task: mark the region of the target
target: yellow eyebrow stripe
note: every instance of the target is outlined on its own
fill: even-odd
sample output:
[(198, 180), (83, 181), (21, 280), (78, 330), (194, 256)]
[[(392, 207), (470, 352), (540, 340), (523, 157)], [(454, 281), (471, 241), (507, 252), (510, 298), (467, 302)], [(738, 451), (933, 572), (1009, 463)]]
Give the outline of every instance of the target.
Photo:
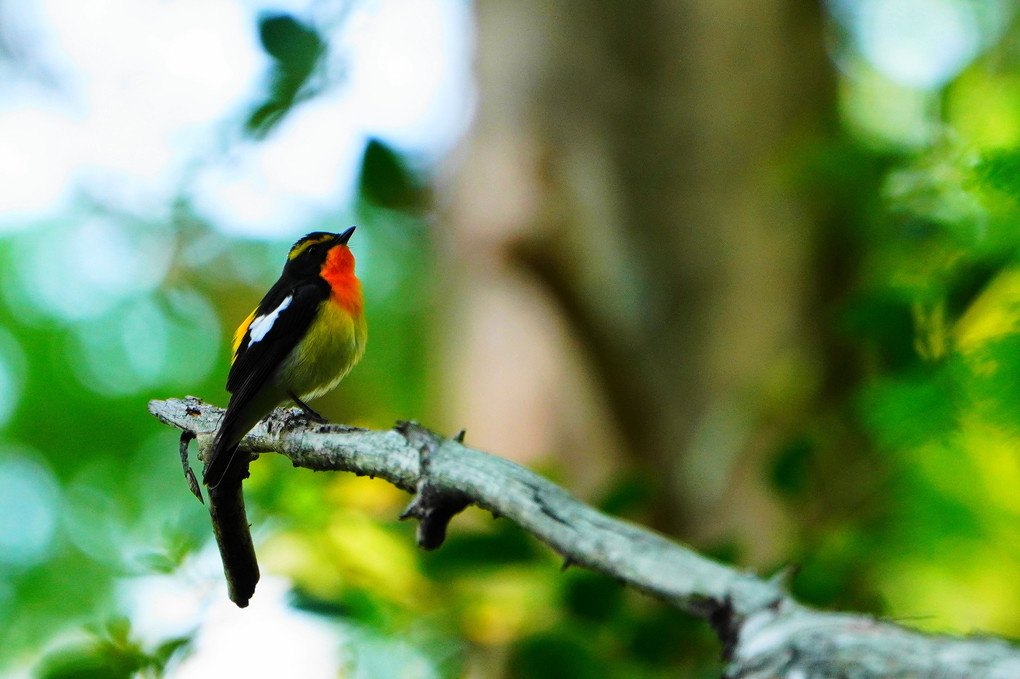
[(248, 329), (256, 314), (258, 308), (255, 308), (238, 327), (234, 333), (232, 343), (232, 358), (231, 363), (236, 360), (240, 344), (248, 330)]
[(305, 239), (295, 244), (288, 255), (288, 260), (292, 260), (299, 255), (310, 246), (330, 240), (334, 238), (334, 234), (327, 234), (318, 238), (312, 239)]

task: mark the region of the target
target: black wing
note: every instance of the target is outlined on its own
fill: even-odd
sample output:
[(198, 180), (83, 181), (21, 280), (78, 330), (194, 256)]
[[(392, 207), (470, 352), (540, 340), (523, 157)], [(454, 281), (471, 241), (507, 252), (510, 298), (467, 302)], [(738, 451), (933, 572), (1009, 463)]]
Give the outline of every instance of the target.
[(202, 480), (211, 487), (218, 485), (233, 458), (237, 443), (266, 412), (249, 412), (255, 398), (264, 388), (282, 362), (304, 336), (315, 316), (318, 306), (329, 294), (328, 286), (308, 283), (287, 289), (278, 284), (262, 300), (239, 345), (227, 379), (227, 389), (232, 395), (222, 422), (215, 438), (208, 464)]

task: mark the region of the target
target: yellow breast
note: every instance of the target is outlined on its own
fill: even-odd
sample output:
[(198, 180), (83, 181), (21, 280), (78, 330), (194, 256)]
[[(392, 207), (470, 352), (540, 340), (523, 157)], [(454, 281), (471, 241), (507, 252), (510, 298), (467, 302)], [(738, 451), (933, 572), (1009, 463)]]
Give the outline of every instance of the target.
[(362, 357), (367, 339), (367, 329), (363, 314), (354, 315), (328, 299), (321, 303), (316, 318), (305, 337), (288, 356), (277, 373), (277, 381), (282, 388), (294, 392), (303, 400), (312, 399), (322, 395), (333, 389)]

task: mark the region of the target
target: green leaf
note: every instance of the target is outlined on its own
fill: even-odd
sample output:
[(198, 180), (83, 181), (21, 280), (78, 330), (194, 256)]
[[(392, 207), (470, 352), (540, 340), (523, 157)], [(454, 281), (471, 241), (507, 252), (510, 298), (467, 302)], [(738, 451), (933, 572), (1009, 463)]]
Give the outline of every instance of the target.
[(274, 60), (270, 75), (270, 90), (267, 99), (252, 112), (245, 126), (248, 133), (257, 138), (263, 138), (288, 113), (298, 100), (299, 94), (308, 81), (325, 50), (325, 43), (314, 29), (287, 14), (266, 14), (259, 18), (259, 36), (264, 49)]
[(564, 587), (564, 602), (568, 610), (577, 617), (594, 622), (608, 622), (621, 610), (624, 590), (620, 583), (606, 576), (585, 571), (573, 571), (568, 574)]
[(192, 643), (192, 637), (186, 636), (168, 640), (159, 645), (153, 653), (152, 658), (161, 670), (170, 659), (173, 656), (178, 653), (184, 653)]
[(290, 605), (297, 609), (323, 616), (341, 620), (356, 621), (371, 629), (386, 630), (393, 618), (393, 605), (371, 590), (358, 587), (344, 588), (339, 599), (325, 599), (312, 595), (301, 589), (296, 590), (290, 594)]
[(979, 161), (974, 170), (976, 178), (980, 184), (1005, 192), (1015, 198), (1020, 200), (1020, 149), (998, 150), (986, 155)]
[(944, 440), (956, 426), (958, 389), (946, 371), (918, 371), (902, 379), (889, 379), (880, 381), (863, 390), (860, 402), (864, 418), (879, 445), (888, 450), (914, 448), (931, 441)]
[(697, 661), (711, 667), (718, 656), (718, 642), (710, 628), (698, 620), (679, 611), (665, 607), (652, 607), (645, 615), (638, 619), (628, 631), (626, 642), (629, 650), (628, 655), (637, 659), (644, 665), (668, 667), (682, 661)]
[(615, 482), (603, 499), (598, 504), (598, 508), (602, 511), (615, 516), (632, 516), (645, 510), (651, 506), (655, 494), (652, 482), (635, 474), (624, 476)]
[(363, 157), (359, 185), (361, 197), (378, 206), (395, 210), (416, 211), (423, 209), (428, 203), (428, 196), (419, 179), (397, 152), (378, 139), (373, 139), (367, 144)]
[(562, 633), (548, 632), (526, 638), (515, 645), (511, 652), (508, 675), (520, 679), (597, 679), (608, 676), (606, 666), (595, 658), (590, 648), (571, 636)]
[(77, 647), (66, 648), (53, 652), (42, 660), (35, 673), (37, 679), (130, 679), (134, 674), (148, 665), (147, 660), (139, 654), (121, 650), (105, 644), (90, 644)]
[(422, 562), (425, 570), (430, 576), (439, 579), (474, 570), (523, 563), (535, 560), (540, 555), (545, 556), (545, 552), (540, 552), (534, 539), (509, 522), (502, 521), (496, 524), (494, 532), (485, 534), (450, 534), (442, 548), (431, 554)]
[(778, 491), (789, 496), (801, 494), (808, 489), (810, 481), (810, 465), (814, 452), (814, 447), (811, 441), (802, 437), (794, 440), (787, 444), (776, 456), (772, 464), (771, 477), (772, 486)]
[(914, 345), (914, 321), (909, 301), (886, 290), (880, 290), (861, 295), (848, 304), (842, 318), (842, 329), (850, 336), (883, 367), (891, 371), (907, 369), (917, 366), (921, 361)]

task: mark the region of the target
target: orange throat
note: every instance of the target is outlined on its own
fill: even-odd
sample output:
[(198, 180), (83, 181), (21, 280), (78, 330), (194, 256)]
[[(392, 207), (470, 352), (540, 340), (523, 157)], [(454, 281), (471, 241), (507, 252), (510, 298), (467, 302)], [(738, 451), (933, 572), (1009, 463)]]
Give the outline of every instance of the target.
[(331, 288), (333, 301), (354, 316), (360, 316), (363, 312), (363, 300), (360, 282), (355, 274), (355, 260), (347, 245), (338, 245), (330, 250), (320, 272), (321, 277), (329, 283)]

